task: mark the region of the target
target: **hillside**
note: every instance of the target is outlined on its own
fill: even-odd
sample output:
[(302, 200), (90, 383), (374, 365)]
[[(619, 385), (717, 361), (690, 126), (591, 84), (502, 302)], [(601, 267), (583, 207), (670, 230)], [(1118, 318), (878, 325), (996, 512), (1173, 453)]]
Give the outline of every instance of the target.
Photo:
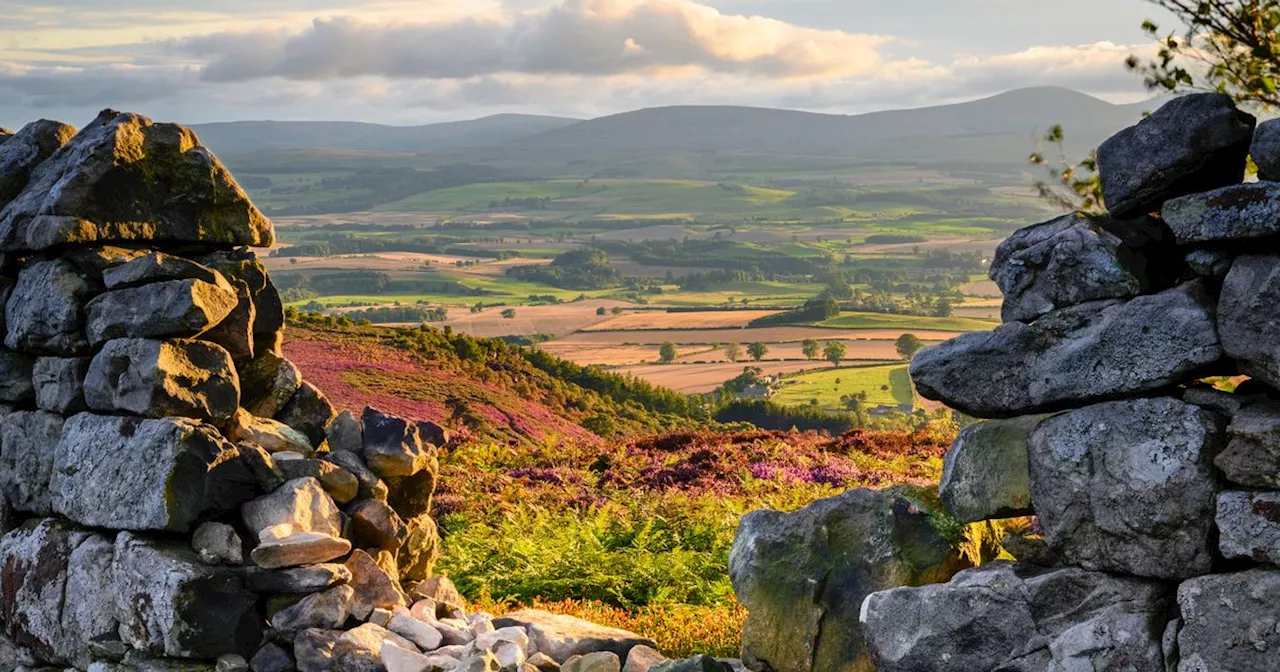
[(291, 313), (292, 325), (285, 347), (286, 355), (341, 408), (362, 408), (368, 404), (387, 412), (438, 422), (461, 431), (465, 438), (522, 444), (561, 439), (590, 444), (608, 438), (695, 426), (697, 411), (682, 395), (614, 375), (598, 374), (546, 357), (545, 370), (501, 340), (478, 339), (430, 328), (404, 329), (353, 326), (335, 320)]
[(561, 128), (579, 121), (567, 118), (517, 114), (504, 114), (473, 120), (403, 127), (354, 122), (307, 122), (245, 121), (196, 125), (192, 127), (204, 143), (219, 154), (238, 154), (277, 150), (305, 150), (314, 149), (401, 152), (418, 152), (461, 147), (487, 147)]

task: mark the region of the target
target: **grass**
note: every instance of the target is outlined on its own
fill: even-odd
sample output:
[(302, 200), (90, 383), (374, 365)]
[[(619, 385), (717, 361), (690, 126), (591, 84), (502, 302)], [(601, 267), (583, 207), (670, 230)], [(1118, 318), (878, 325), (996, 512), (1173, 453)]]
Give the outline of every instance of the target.
[(818, 399), (818, 406), (826, 410), (839, 410), (843, 407), (841, 396), (865, 392), (868, 406), (914, 405), (914, 395), (908, 373), (908, 366), (902, 365), (852, 368), (828, 369), (806, 373), (784, 379), (784, 385), (773, 398), (775, 402), (788, 405), (805, 406), (812, 404), (811, 400)]
[(909, 329), (962, 332), (988, 331), (998, 326), (998, 322), (971, 318), (953, 317), (940, 318), (905, 315), (855, 312), (857, 313), (844, 313), (838, 317), (811, 324), (817, 327), (837, 329)]

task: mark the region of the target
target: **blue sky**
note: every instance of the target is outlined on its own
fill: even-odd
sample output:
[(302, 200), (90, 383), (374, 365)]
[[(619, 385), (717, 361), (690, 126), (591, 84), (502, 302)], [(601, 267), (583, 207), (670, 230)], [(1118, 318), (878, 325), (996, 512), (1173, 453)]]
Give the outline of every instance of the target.
[(510, 112), (594, 116), (653, 105), (742, 104), (849, 113), (955, 102), (1034, 85), (1064, 85), (1119, 102), (1145, 98), (1140, 81), (1121, 66), (1126, 55), (1151, 50), (1139, 27), (1144, 18), (1164, 19), (1144, 0), (665, 0), (115, 0), (106, 8), (100, 0), (0, 0), (0, 125), (15, 126), (42, 116), (82, 123), (104, 106), (136, 111), (161, 119), (194, 122), (249, 119), (357, 120), (399, 124), (426, 123)]

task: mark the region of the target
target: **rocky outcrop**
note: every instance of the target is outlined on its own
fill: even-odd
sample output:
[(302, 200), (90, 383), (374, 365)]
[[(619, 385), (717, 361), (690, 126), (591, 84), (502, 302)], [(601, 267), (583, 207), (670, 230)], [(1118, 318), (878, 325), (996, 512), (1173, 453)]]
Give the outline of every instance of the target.
[[(1236, 110), (1226, 95), (1185, 95), (1102, 145), (1098, 155), (1105, 201), (1114, 217), (1131, 217), (1159, 211), (1179, 247), (1145, 256), (1143, 237), (1103, 236), (1078, 215), (1014, 233), (991, 269), (1006, 291), (1005, 323), (991, 333), (967, 335), (918, 354), (910, 371), (921, 393), (979, 418), (1006, 418), (966, 428), (947, 455), (942, 497), (963, 521), (980, 521), (1034, 512), (1038, 519), (1012, 525), (1004, 548), (1025, 562), (961, 572), (949, 584), (887, 590), (867, 597), (862, 612), (870, 655), (879, 671), (1056, 670), (1235, 672), (1277, 669), (1280, 540), (1280, 232), (1275, 181), (1280, 174), (1280, 126), (1271, 121), (1259, 128), (1252, 146), (1263, 182), (1241, 184), (1254, 118)], [(1148, 283), (1137, 290), (1116, 261), (1143, 255)], [(1214, 388), (1234, 374), (1234, 390)]]
[(858, 608), (865, 596), (881, 589), (944, 580), (964, 565), (950, 542), (937, 532), (929, 511), (905, 496), (862, 489), (817, 502), (797, 512), (755, 511), (741, 519), (730, 556), (730, 574), (738, 600), (750, 611), (743, 630), (743, 662), (753, 670), (871, 670), (871, 660), (865, 648)]

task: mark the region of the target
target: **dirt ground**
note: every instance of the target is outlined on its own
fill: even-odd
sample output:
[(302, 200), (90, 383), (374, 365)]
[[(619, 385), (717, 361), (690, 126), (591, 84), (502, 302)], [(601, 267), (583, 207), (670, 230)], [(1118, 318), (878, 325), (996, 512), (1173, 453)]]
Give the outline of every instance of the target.
[(720, 329), (613, 332), (592, 331), (576, 333), (561, 339), (558, 343), (580, 345), (615, 345), (619, 344), (658, 345), (667, 342), (685, 345), (762, 342), (768, 344), (797, 343), (810, 338), (821, 341), (838, 340), (853, 342), (876, 341), (892, 342), (904, 333), (912, 333), (925, 341), (943, 341), (961, 335), (957, 332), (892, 329), (847, 330), (806, 327), (769, 327), (749, 330), (737, 329)]
[(739, 311), (670, 312), (658, 311), (643, 311), (629, 312), (592, 326), (585, 331), (607, 331), (660, 330), (680, 329), (685, 330), (708, 329), (744, 328), (754, 320), (774, 314), (780, 311), (743, 310)]
[(614, 306), (629, 307), (629, 303), (603, 299), (593, 299), (573, 303), (539, 306), (523, 306), (518, 308), (514, 320), (501, 317), (502, 309), (490, 308), (481, 313), (473, 314), (462, 308), (456, 308), (450, 311), (451, 318), (443, 324), (451, 326), (456, 330), (475, 337), (490, 338), (511, 335), (531, 336), (537, 334), (550, 334), (558, 338), (563, 337), (601, 322), (613, 319), (612, 315), (599, 316), (595, 313), (600, 306), (610, 311)]

